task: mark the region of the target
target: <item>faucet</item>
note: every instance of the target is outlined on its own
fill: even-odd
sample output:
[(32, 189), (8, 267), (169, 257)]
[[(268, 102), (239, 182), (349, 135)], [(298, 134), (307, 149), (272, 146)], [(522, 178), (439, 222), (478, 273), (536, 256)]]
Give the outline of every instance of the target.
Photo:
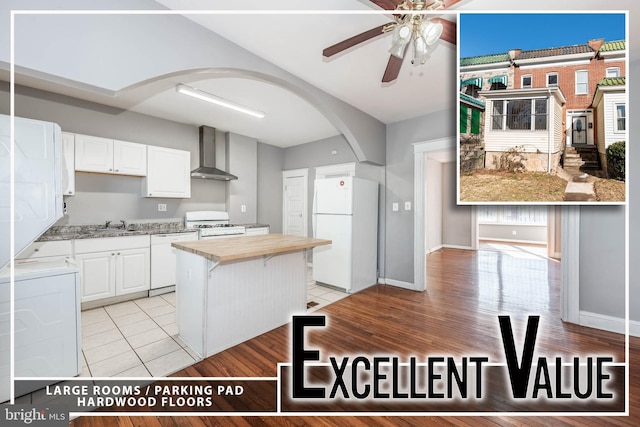
[(127, 225), (125, 220), (120, 220), (120, 225), (116, 227), (120, 229), (124, 229), (123, 230), (127, 228)]
[(105, 223), (104, 229), (105, 228), (109, 228), (111, 223), (112, 222), (107, 220)]

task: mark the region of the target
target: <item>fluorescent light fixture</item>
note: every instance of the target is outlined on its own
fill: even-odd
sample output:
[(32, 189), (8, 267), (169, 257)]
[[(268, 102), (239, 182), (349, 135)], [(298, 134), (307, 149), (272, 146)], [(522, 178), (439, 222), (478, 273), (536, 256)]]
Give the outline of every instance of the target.
[(224, 107), (258, 118), (264, 118), (266, 113), (233, 102), (209, 93), (183, 84), (178, 84), (176, 87), (176, 92), (215, 104)]

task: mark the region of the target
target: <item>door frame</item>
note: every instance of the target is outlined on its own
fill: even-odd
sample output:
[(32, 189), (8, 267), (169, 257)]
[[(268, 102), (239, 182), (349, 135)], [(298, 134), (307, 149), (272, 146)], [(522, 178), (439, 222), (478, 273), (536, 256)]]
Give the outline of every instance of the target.
[(427, 167), (426, 154), (431, 152), (450, 151), (456, 151), (455, 137), (448, 137), (413, 144), (414, 148), (414, 282), (410, 289), (418, 291), (424, 291), (427, 289), (426, 270), (426, 258), (427, 248), (426, 231), (427, 212), (426, 195), (427, 187), (425, 184), (425, 179)]
[[(426, 259), (425, 210), (425, 182), (426, 170), (425, 153), (457, 149), (455, 137), (448, 137), (413, 144), (414, 148), (414, 283), (410, 289), (421, 291), (427, 290)], [(579, 324), (579, 246), (580, 206), (566, 206), (562, 207), (561, 220), (561, 296), (562, 300), (560, 316), (563, 321)], [(473, 208), (472, 220), (476, 226), (472, 228), (472, 241), (477, 242), (477, 216)]]
[(283, 198), (282, 203), (282, 232), (284, 233), (286, 229), (286, 178), (302, 177), (304, 182), (303, 187), (303, 222), (304, 236), (308, 238), (308, 220), (309, 216), (308, 197), (308, 180), (309, 168), (301, 168), (303, 169), (287, 170), (282, 171), (282, 194)]

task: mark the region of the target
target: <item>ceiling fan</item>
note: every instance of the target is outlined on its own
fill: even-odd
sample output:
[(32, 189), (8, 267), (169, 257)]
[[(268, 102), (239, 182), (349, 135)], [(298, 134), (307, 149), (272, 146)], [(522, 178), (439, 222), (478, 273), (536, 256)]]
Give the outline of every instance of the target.
[(425, 63), (433, 46), (440, 39), (455, 45), (457, 35), (456, 24), (447, 20), (438, 18), (432, 18), (428, 15), (408, 14), (407, 11), (429, 11), (445, 9), (462, 0), (369, 0), (383, 9), (395, 11), (393, 22), (379, 26), (344, 40), (323, 50), (323, 57), (330, 57), (384, 33), (392, 32), (393, 37), (389, 60), (382, 79), (383, 83), (392, 82), (397, 78), (406, 52), (413, 39), (414, 53), (412, 63)]

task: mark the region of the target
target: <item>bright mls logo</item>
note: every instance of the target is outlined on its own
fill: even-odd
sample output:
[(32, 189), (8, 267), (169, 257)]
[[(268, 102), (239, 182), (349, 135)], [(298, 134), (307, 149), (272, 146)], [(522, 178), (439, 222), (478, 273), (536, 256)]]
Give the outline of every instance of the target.
[(28, 405), (9, 405), (4, 407), (3, 415), (4, 421), (3, 426), (33, 425), (52, 426), (67, 426), (69, 418), (68, 415), (68, 409), (60, 406), (54, 406), (38, 408)]

